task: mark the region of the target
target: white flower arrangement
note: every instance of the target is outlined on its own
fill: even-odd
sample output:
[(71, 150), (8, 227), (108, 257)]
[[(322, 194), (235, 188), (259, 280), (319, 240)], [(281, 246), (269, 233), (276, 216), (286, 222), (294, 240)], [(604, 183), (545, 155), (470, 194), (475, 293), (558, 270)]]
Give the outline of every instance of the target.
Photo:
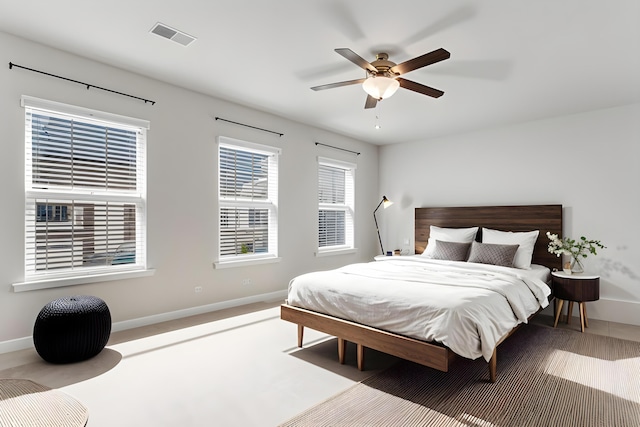
[[(589, 253), (597, 256), (597, 248), (603, 249), (606, 248), (599, 240), (589, 240), (582, 236), (577, 240), (566, 237), (564, 239), (560, 239), (558, 235), (547, 232), (546, 234), (550, 241), (548, 245), (548, 251), (553, 254), (556, 254), (558, 257), (564, 254), (572, 257), (574, 263), (578, 264), (579, 270), (583, 270), (582, 259), (587, 257)], [(570, 267), (574, 268), (573, 263)]]

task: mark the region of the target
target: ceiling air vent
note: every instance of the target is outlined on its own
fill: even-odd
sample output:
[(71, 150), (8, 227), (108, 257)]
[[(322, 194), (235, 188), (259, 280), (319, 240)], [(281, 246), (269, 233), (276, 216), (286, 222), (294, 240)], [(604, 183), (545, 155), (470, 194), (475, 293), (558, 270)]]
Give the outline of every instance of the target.
[(190, 45), (190, 44), (197, 39), (185, 33), (167, 26), (164, 24), (158, 22), (150, 31), (152, 33), (160, 36), (167, 39), (171, 40), (184, 46)]

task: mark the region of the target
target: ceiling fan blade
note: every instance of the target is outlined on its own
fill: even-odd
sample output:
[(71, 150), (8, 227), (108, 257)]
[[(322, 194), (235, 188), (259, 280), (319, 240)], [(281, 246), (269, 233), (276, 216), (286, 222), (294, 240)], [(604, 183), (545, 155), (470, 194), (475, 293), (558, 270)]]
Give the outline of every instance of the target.
[(441, 96), (445, 93), (437, 89), (426, 86), (412, 81), (401, 78), (397, 78), (397, 80), (400, 84), (400, 86), (406, 89), (426, 95), (436, 98)]
[(394, 66), (389, 70), (392, 72), (399, 75), (407, 73), (414, 70), (450, 58), (450, 53), (446, 50), (442, 48), (409, 60)]
[(360, 67), (373, 73), (377, 73), (377, 69), (373, 65), (348, 48), (338, 48), (334, 51)]
[(365, 105), (365, 109), (375, 108), (377, 104), (378, 100), (375, 98), (369, 95), (368, 94), (366, 100)]
[(360, 79), (340, 82), (312, 87), (311, 89), (315, 91), (324, 90), (339, 87), (363, 83), (366, 79), (364, 78)]

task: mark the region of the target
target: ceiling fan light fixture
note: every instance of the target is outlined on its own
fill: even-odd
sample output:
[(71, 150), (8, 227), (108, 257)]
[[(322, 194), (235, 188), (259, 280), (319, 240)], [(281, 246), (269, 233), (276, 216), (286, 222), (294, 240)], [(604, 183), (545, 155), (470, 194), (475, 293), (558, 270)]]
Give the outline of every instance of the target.
[(371, 76), (365, 80), (362, 86), (365, 92), (377, 100), (388, 98), (394, 94), (400, 86), (399, 82), (396, 79), (384, 76)]

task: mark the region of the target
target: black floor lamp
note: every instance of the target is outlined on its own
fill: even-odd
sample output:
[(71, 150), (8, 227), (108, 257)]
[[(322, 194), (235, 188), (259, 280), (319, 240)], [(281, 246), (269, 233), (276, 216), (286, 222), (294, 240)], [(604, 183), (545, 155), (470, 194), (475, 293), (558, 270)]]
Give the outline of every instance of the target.
[(378, 223), (376, 217), (376, 213), (382, 204), (384, 209), (385, 209), (392, 205), (393, 203), (386, 198), (384, 195), (381, 201), (376, 208), (373, 213), (374, 220), (376, 227), (380, 244), (381, 250), (383, 255), (385, 254), (382, 243), (378, 226)]

